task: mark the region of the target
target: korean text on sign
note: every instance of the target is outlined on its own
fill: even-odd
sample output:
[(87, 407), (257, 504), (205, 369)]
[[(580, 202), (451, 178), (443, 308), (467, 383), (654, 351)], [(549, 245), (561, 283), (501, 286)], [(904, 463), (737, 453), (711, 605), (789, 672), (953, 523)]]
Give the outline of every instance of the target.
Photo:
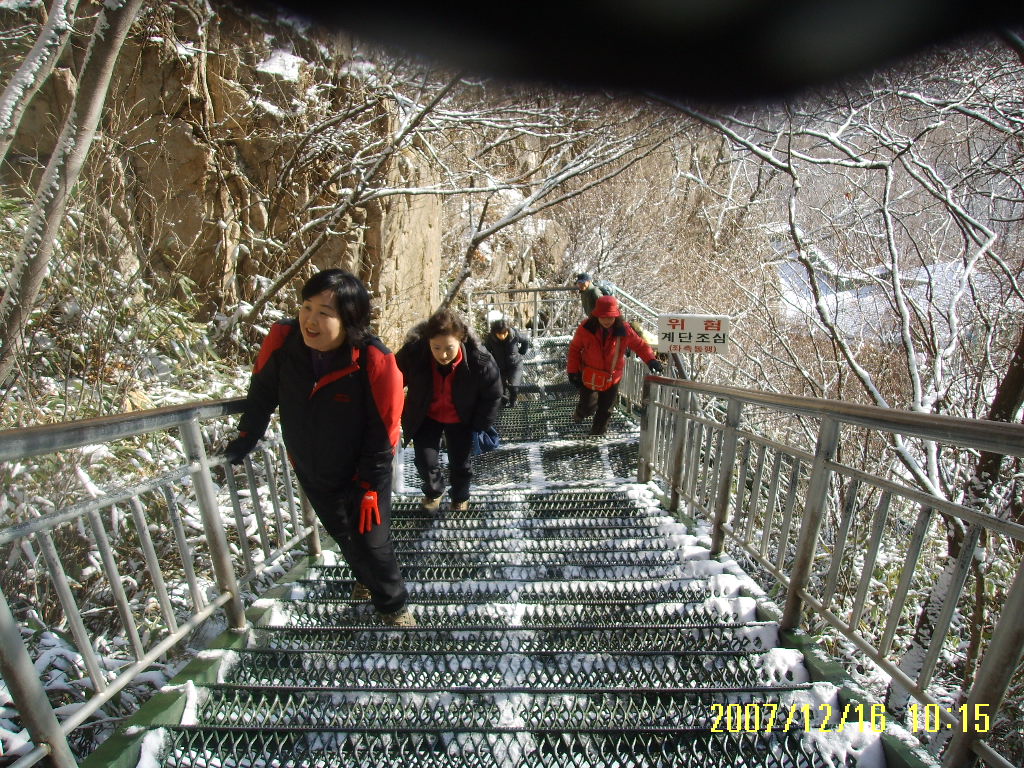
[(728, 351), (730, 320), (729, 316), (681, 315), (660, 315), (658, 319), (658, 351), (662, 353), (700, 353), (721, 354)]

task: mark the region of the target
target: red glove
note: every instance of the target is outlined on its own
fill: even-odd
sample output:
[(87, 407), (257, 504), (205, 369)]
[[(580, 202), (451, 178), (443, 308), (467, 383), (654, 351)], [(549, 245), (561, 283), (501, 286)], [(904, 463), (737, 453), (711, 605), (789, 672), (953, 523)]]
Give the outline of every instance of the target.
[(359, 534), (365, 534), (370, 532), (374, 524), (381, 525), (381, 518), (378, 503), (377, 493), (371, 490), (366, 492), (363, 497), (361, 503), (360, 511)]

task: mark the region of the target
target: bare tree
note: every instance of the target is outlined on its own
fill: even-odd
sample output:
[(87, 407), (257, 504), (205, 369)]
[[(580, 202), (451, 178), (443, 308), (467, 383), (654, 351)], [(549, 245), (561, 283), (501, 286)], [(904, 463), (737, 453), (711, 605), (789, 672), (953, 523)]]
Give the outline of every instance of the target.
[[(974, 49), (940, 52), (905, 69), (879, 73), (830, 93), (814, 94), (790, 103), (719, 115), (678, 104), (677, 109), (717, 131), (731, 143), (735, 162), (772, 170), (776, 225), (763, 231), (761, 248), (771, 263), (756, 282), (748, 272), (735, 277), (746, 285), (760, 327), (774, 327), (775, 342), (746, 352), (743, 375), (763, 386), (785, 390), (794, 383), (822, 396), (864, 400), (878, 406), (1001, 420), (1020, 419), (1020, 330), (1024, 322), (1024, 296), (1021, 292), (1020, 225), (1024, 217), (1024, 194), (1019, 179), (1024, 157), (1021, 147), (1024, 114), (1012, 95), (1024, 80), (1020, 58), (1006, 49), (980, 44)], [(939, 496), (999, 514), (1011, 515), (1011, 495), (1001, 456), (972, 456), (951, 446), (892, 437), (890, 449), (901, 478)], [(915, 678), (932, 637), (932, 622), (946, 592), (963, 586), (951, 583), (961, 551), (987, 545), (953, 519), (946, 519), (946, 559), (936, 564), (939, 575), (899, 666)], [(971, 626), (984, 627), (1001, 591), (998, 557), (975, 558)], [(960, 662), (966, 686), (983, 644), (977, 633)], [(906, 705), (906, 692), (893, 685), (886, 702), (896, 711)]]
[[(682, 126), (648, 105), (622, 106), (590, 97), (557, 97), (552, 105), (533, 114), (530, 121), (508, 125), (505, 131), (490, 137), (490, 146), (474, 154), (481, 161), (495, 147), (518, 143), (533, 147), (534, 162), (521, 163), (505, 175), (501, 188), (482, 197), (475, 216), (463, 236), (461, 264), (448, 288), (442, 304), (446, 306), (452, 302), (472, 274), (482, 244), (497, 233), (527, 218), (546, 212), (554, 218), (557, 209), (569, 201), (593, 191), (601, 190), (610, 196), (616, 179), (672, 141), (683, 130)], [(493, 179), (505, 169), (490, 166), (485, 173)]]
[[(270, 241), (276, 250), (287, 253), (295, 243), (302, 243), (301, 251), (288, 267), (277, 275), (256, 299), (241, 319), (248, 324), (258, 316), (261, 309), (310, 262), (324, 243), (337, 234), (339, 223), (356, 208), (365, 206), (384, 197), (401, 194), (415, 194), (416, 190), (387, 187), (385, 173), (394, 155), (411, 142), (422, 122), (460, 81), (457, 75), (432, 93), (425, 103), (417, 105), (396, 130), (387, 132), (370, 142), (366, 150), (346, 159), (327, 180), (328, 186), (347, 180), (351, 182), (340, 199), (319, 214), (307, 207), (302, 212), (315, 214), (307, 219), (283, 241)], [(326, 132), (360, 114), (369, 114), (372, 122), (382, 119), (374, 108), (385, 102), (379, 96), (377, 101), (368, 102), (356, 107), (349, 113), (326, 120), (307, 134), (285, 168), (285, 182), (307, 146), (324, 140)], [(230, 331), (234, 318), (225, 327), (224, 331)], [(278, 208), (276, 204), (272, 209), (272, 219)], [(345, 130), (350, 131), (352, 125), (346, 125)]]
[(0, 98), (0, 165), (4, 162), (24, 112), (33, 96), (49, 75), (70, 37), (79, 0), (53, 0), (46, 19), (35, 43), (9, 81)]
[(144, 0), (126, 0), (120, 3), (111, 2), (104, 5), (97, 17), (89, 44), (77, 91), (70, 106), (54, 151), (40, 182), (22, 247), (18, 253), (0, 304), (0, 322), (4, 323), (0, 336), (0, 382), (5, 382), (11, 373), (28, 318), (41, 286), (63, 221), (68, 196), (78, 177), (92, 143), (106, 97), (115, 62), (128, 32), (142, 5)]

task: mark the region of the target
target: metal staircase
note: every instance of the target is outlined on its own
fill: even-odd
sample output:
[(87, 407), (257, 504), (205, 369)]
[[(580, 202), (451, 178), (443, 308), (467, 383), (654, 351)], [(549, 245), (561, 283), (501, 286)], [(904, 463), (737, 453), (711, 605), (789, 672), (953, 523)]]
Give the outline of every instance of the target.
[[(571, 420), (573, 392), (562, 383), (567, 338), (539, 338), (521, 401), (500, 416), (501, 448), (476, 458), (472, 502), (465, 512), (421, 510), (410, 455), (398, 462), (393, 531), (419, 627), (393, 630), (379, 624), (368, 604), (351, 601), (352, 578), (334, 551), (323, 550), (311, 512), (304, 507), (278, 431), (237, 468), (216, 455), (243, 405), (240, 399), (198, 402), (141, 412), (0, 433), (0, 468), (26, 489), (72, 474), (99, 446), (132, 457), (171, 457), (114, 466), (103, 483), (36, 515), (28, 502), (26, 516), (0, 532), (0, 552), (8, 563), (0, 595), (0, 672), (26, 738), (9, 760), (11, 768), (177, 766), (835, 766), (919, 768), (936, 760), (914, 744), (923, 744), (949, 768), (1017, 766), (1024, 741), (1011, 684), (1020, 671), (1024, 632), (1024, 526), (926, 493), (866, 462), (852, 466), (836, 459), (840, 444), (884, 444), (892, 435), (935, 450), (1024, 455), (1024, 427), (752, 391), (647, 374), (636, 360), (628, 361), (619, 410), (601, 439)], [(977, 543), (982, 535), (1003, 542), (1008, 578), (983, 620), (991, 628), (971, 683), (958, 656), (970, 629), (972, 544), (941, 573), (926, 548), (952, 519)], [(912, 703), (900, 712), (881, 707), (879, 691), (854, 687), (840, 663), (817, 654), (807, 629), (830, 639), (846, 667), (869, 663)], [(157, 668), (213, 623), (227, 628), (165, 686)], [(43, 647), (29, 622), (45, 614), (56, 628)], [(134, 692), (154, 680), (160, 690), (139, 707)], [(922, 610), (936, 622), (919, 642), (914, 636)], [(949, 690), (969, 691), (966, 705), (950, 708)], [(75, 559), (77, 548), (88, 552), (89, 579)], [(535, 331), (556, 332), (553, 309)], [(935, 593), (936, 580), (947, 576), (954, 588)], [(67, 684), (45, 687), (55, 671)]]
[[(418, 628), (383, 628), (368, 604), (351, 601), (352, 576), (330, 551), (303, 565), (249, 611), (253, 625), (238, 648), (206, 656), (215, 669), (206, 685), (187, 683), (182, 715), (147, 724), (141, 762), (174, 767), (271, 766), (794, 766), (854, 764), (854, 754), (824, 754), (790, 716), (822, 696), (822, 686), (810, 684), (798, 652), (776, 648), (776, 624), (757, 620), (755, 598), (733, 564), (710, 560), (707, 537), (698, 537), (660, 507), (652, 488), (635, 484), (638, 427), (623, 413), (615, 417), (608, 437), (588, 439), (571, 419), (569, 394), (555, 391), (526, 396), (500, 418), (501, 449), (476, 457), (473, 497), (468, 511), (427, 513), (415, 502), (415, 472), (408, 457), (403, 468), (408, 494), (396, 497), (393, 530)], [(774, 727), (745, 727), (724, 716), (730, 703), (733, 713), (781, 712)]]

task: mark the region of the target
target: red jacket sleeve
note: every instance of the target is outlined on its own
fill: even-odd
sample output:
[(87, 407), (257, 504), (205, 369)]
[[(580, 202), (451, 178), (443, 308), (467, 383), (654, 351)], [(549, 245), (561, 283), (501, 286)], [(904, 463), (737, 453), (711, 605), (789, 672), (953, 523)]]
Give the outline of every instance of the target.
[(370, 344), (367, 348), (367, 373), (376, 408), (383, 424), (392, 449), (398, 444), (400, 437), (400, 423), (404, 400), (404, 383), (402, 374), (398, 368), (394, 355)]
[(275, 323), (263, 341), (251, 377), (244, 410), (238, 426), (239, 434), (261, 438), (265, 431), (271, 415), (278, 405), (278, 366), (274, 355), (283, 346), (293, 327), (286, 323)]
[(583, 350), (585, 342), (584, 335), (586, 332), (581, 325), (577, 329), (570, 343), (569, 347), (567, 363), (567, 373), (572, 374), (581, 372), (583, 367)]
[(381, 345), (371, 343), (365, 349), (362, 362), (369, 382), (369, 395), (365, 404), (369, 414), (357, 471), (359, 479), (365, 486), (379, 493), (391, 487), (391, 474), (393, 457), (400, 438), (400, 422), (404, 400), (403, 377), (397, 366), (394, 354)]

